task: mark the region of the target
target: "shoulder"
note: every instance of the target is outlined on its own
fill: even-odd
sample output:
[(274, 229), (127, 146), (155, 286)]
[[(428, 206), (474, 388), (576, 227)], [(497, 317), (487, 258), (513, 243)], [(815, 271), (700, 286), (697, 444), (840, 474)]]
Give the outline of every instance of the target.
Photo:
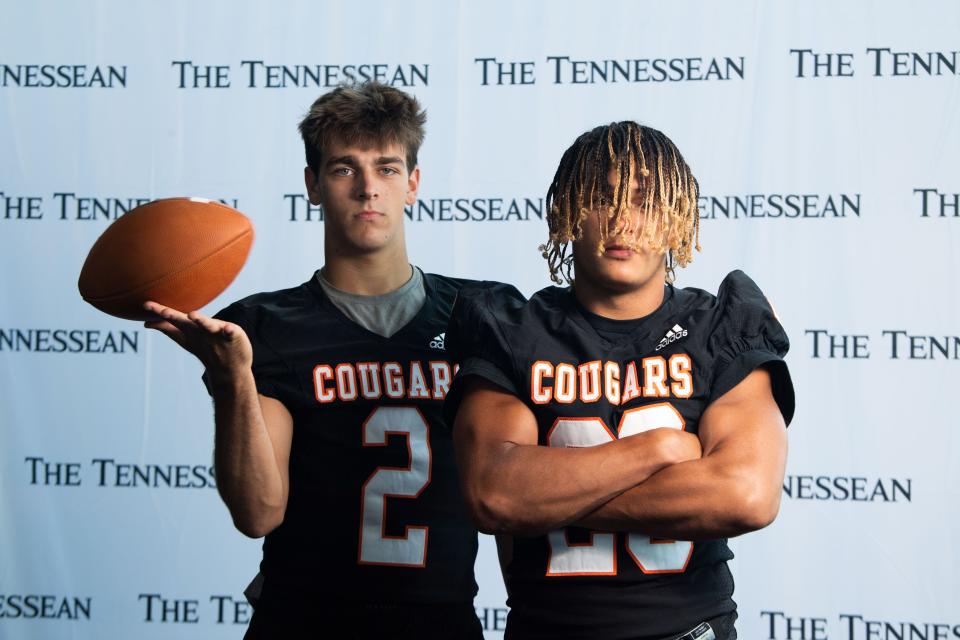
[(718, 289), (717, 299), (721, 306), (731, 307), (742, 306), (752, 306), (761, 307), (773, 311), (767, 299), (757, 284), (746, 274), (738, 269), (728, 274), (721, 283)]
[(484, 324), (498, 324), (513, 316), (526, 305), (527, 301), (523, 294), (512, 285), (493, 281), (464, 281), (457, 293), (453, 310), (451, 314), (451, 322), (456, 325), (475, 329)]
[(317, 300), (315, 295), (310, 289), (307, 282), (296, 287), (267, 292), (256, 293), (236, 301), (218, 312), (214, 317), (239, 324), (248, 330), (262, 325), (276, 319), (290, 319), (306, 313), (314, 313), (317, 307)]
[(688, 324), (682, 327), (690, 332), (696, 332), (693, 342), (699, 351), (711, 364), (712, 378), (709, 402), (714, 401), (739, 383), (752, 371), (763, 365), (771, 374), (772, 392), (788, 424), (791, 420), (795, 406), (793, 388), (788, 369), (783, 359), (789, 348), (789, 339), (769, 302), (757, 284), (742, 271), (734, 271), (725, 277), (720, 285), (716, 296), (698, 290), (684, 289), (682, 296), (687, 305), (687, 312), (681, 316)]
[(528, 299), (512, 284), (489, 282), (476, 282), (462, 288), (459, 294), (453, 315), (463, 319), (495, 325), (509, 335), (522, 341), (525, 330), (536, 330), (541, 327), (563, 322), (569, 310), (570, 297), (569, 288), (548, 287), (537, 292)]
[(733, 333), (753, 334), (762, 333), (768, 337), (768, 342), (772, 349), (781, 355), (785, 354), (789, 346), (788, 339), (771, 304), (759, 287), (751, 278), (741, 271), (733, 271), (724, 278), (719, 287), (717, 297), (717, 322), (727, 324)]
[(492, 281), (467, 281), (458, 293), (457, 305), (461, 307), (468, 307), (478, 310), (486, 310), (494, 314), (503, 314), (520, 309), (527, 304), (527, 299), (517, 288), (509, 284)]
[(727, 274), (720, 283), (716, 294), (694, 287), (675, 288), (676, 295), (686, 304), (694, 303), (700, 305), (708, 305), (722, 299), (732, 296), (736, 298), (753, 297), (758, 295), (763, 298), (762, 292), (757, 284), (747, 274), (740, 270), (734, 270)]
[(510, 296), (514, 293), (522, 298), (521, 294), (511, 285), (495, 281), (491, 281), (457, 278), (431, 273), (424, 273), (424, 283), (428, 292), (439, 297), (446, 297), (452, 301), (467, 298), (482, 297), (484, 291), (490, 291), (496, 294), (511, 292)]
[(490, 281), (471, 281), (463, 283), (457, 294), (447, 330), (447, 349), (451, 351), (456, 360), (463, 361), (470, 357), (481, 357), (504, 368), (510, 357), (510, 343), (513, 333), (510, 328), (527, 303), (526, 298), (512, 285)]
[(716, 295), (697, 288), (675, 289), (677, 309), (679, 314), (687, 317), (692, 322), (708, 328), (711, 335), (720, 330), (733, 334), (744, 332), (748, 333), (766, 329), (776, 332), (783, 332), (773, 307), (757, 284), (744, 272), (737, 270), (728, 274), (720, 284)]
[(499, 282), (464, 279), (424, 273), (424, 285), (428, 302), (435, 308), (437, 312), (452, 323), (457, 325), (456, 318), (460, 317), (460, 323), (474, 324), (486, 316), (484, 307), (486, 299), (498, 300), (505, 296), (510, 297), (517, 296), (522, 297), (514, 287)]
[(484, 282), (462, 288), (452, 313), (448, 330), (448, 345), (452, 346), (457, 358), (462, 361), (469, 357), (480, 357), (496, 364), (504, 371), (510, 371), (513, 363), (519, 362), (532, 346), (541, 342), (545, 336), (553, 335), (566, 320), (570, 298), (568, 289), (549, 287), (534, 294), (529, 300), (514, 286), (502, 283)]

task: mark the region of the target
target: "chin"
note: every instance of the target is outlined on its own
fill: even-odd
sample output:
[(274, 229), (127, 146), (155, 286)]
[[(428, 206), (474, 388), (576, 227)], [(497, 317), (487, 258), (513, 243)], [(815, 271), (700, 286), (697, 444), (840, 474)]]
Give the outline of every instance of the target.
[(383, 229), (371, 229), (367, 229), (357, 230), (347, 236), (347, 241), (357, 249), (362, 251), (371, 252), (380, 250), (386, 247), (390, 244), (393, 237), (390, 233)]
[(642, 288), (646, 281), (637, 280), (634, 276), (634, 278), (613, 278), (603, 279), (598, 282), (597, 285), (610, 292), (619, 294), (632, 292)]
[(628, 263), (620, 263), (616, 264), (604, 264), (595, 269), (579, 270), (580, 274), (585, 276), (594, 286), (613, 293), (628, 293), (641, 288), (648, 284), (651, 279), (659, 277), (662, 282), (665, 278), (665, 274), (662, 274), (660, 269), (652, 269), (647, 265), (640, 266)]
[(358, 242), (352, 244), (357, 253), (370, 254), (376, 253), (388, 247), (389, 243), (383, 242)]

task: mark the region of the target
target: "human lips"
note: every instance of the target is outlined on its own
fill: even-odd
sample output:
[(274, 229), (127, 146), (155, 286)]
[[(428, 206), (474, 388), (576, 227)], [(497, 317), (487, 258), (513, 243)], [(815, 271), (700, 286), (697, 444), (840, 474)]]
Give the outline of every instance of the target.
[(365, 210), (356, 214), (356, 218), (363, 220), (372, 220), (377, 219), (385, 215), (380, 212), (372, 210)]
[(616, 243), (606, 244), (604, 248), (604, 255), (611, 258), (625, 260), (631, 258), (634, 253), (634, 251), (628, 246)]

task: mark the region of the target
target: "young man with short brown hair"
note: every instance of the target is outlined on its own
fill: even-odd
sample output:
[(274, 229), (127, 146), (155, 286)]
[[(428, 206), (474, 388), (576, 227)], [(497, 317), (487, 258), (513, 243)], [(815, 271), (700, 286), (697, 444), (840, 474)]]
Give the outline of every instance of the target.
[(217, 486), (239, 530), (252, 537), (265, 536), (261, 591), (247, 638), (482, 638), (482, 632), (471, 602), (476, 592), (473, 569), (478, 540), (459, 493), (450, 433), (441, 420), (441, 406), (453, 376), (454, 365), (443, 350), (443, 333), (461, 281), (424, 273), (408, 262), (404, 232), (404, 206), (415, 202), (421, 172), (416, 161), (426, 115), (413, 97), (383, 84), (369, 83), (354, 87), (341, 87), (317, 99), (300, 125), (308, 164), (303, 173), (311, 202), (324, 210), (324, 266), (305, 283), (292, 289), (254, 295), (232, 304), (214, 318), (148, 305), (163, 319), (146, 325), (164, 332), (203, 361), (215, 406)]

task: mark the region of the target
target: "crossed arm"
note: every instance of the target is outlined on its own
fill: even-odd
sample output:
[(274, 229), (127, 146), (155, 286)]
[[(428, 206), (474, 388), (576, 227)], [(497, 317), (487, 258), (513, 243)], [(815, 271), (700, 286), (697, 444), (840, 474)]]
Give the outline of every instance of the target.
[(616, 531), (635, 531), (658, 537), (688, 540), (711, 539), (734, 536), (767, 526), (777, 514), (786, 457), (786, 434), (783, 419), (772, 395), (769, 373), (759, 368), (707, 408), (699, 422), (699, 437), (676, 429), (655, 429), (594, 447), (571, 449), (537, 446), (537, 421), (523, 401), (478, 377), (469, 378), (455, 423), (454, 436), (464, 495), (478, 527), (484, 532), (534, 536), (569, 525)]
[(239, 326), (194, 312), (187, 314), (153, 303), (147, 303), (145, 308), (159, 316), (159, 320), (146, 323), (147, 327), (159, 330), (195, 356), (205, 365), (214, 401), (215, 423), (215, 440), (214, 457), (218, 490), (230, 512), (236, 528), (249, 537), (262, 537), (278, 526), (284, 518), (289, 490), (289, 461), (293, 427), (292, 415), (280, 401), (257, 393), (252, 371), (252, 351), (248, 337)]

